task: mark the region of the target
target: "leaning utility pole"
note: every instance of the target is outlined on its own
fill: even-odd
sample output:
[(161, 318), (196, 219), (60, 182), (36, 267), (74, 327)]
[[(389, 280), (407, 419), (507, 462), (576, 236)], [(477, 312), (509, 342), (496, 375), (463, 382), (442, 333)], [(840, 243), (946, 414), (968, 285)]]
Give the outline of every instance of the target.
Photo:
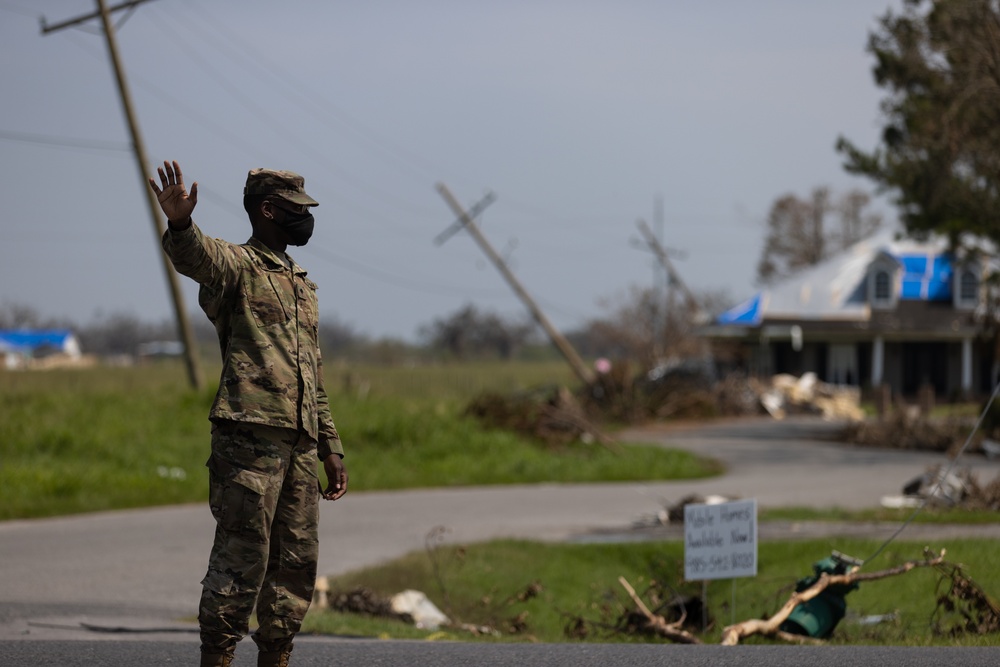
[[(670, 330), (670, 320), (674, 311), (674, 288), (664, 266), (661, 262), (657, 262), (654, 272), (654, 293), (653, 350), (654, 358), (660, 359), (663, 355), (663, 344), (665, 332)], [(658, 195), (654, 198), (653, 219), (653, 228), (656, 239), (662, 243), (664, 235), (664, 210), (662, 197)], [(666, 308), (661, 308), (665, 300)], [(664, 290), (666, 294), (664, 299)]]
[(653, 251), (660, 263), (666, 271), (671, 286), (675, 286), (683, 292), (686, 304), (692, 312), (697, 313), (701, 310), (694, 295), (683, 281), (670, 260), (666, 251), (644, 220), (639, 219), (636, 224), (642, 233), (649, 249)]
[[(551, 323), (482, 234), (478, 228), (469, 212), (465, 211), (449, 190), (443, 183), (439, 183), (436, 188), (459, 220), (437, 238), (441, 239), (454, 230), (464, 227), (468, 230), (481, 248), (525, 305), (535, 320), (546, 332), (552, 342), (564, 357), (580, 380), (588, 386), (594, 382), (594, 375), (585, 365), (569, 342)], [(490, 203), (494, 198), (490, 195), (475, 208), (481, 210), (483, 203)], [(443, 242), (436, 239), (435, 243)]]
[[(148, 185), (146, 170), (148, 162), (143, 140), (132, 105), (131, 96), (119, 57), (114, 28), (110, 20), (110, 13), (122, 9), (131, 9), (149, 0), (131, 0), (108, 8), (104, 0), (96, 0), (98, 11), (50, 26), (42, 22), (42, 33), (45, 34), (95, 18), (101, 19), (111, 61), (116, 77), (125, 116), (130, 130), (134, 152), (140, 177), (140, 185), (146, 196), (153, 224), (156, 231), (158, 244), (165, 231), (165, 226), (156, 196)], [(193, 388), (200, 389), (202, 385), (200, 369), (197, 359), (197, 350), (177, 277), (162, 247), (159, 251), (173, 301), (178, 330), (183, 342), (189, 381)]]

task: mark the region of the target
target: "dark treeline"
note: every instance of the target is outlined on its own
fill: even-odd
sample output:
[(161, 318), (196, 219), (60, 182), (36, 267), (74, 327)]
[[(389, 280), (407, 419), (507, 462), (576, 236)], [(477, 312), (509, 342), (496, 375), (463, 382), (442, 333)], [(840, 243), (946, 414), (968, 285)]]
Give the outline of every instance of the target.
[[(321, 344), (325, 358), (376, 363), (401, 363), (413, 361), (527, 360), (558, 358), (558, 354), (539, 327), (525, 315), (506, 316), (481, 309), (470, 303), (417, 327), (415, 342), (389, 338), (375, 338), (336, 318), (325, 318), (320, 325)], [(575, 330), (563, 332), (580, 354), (589, 358), (631, 359), (644, 364), (662, 356), (689, 356), (696, 351), (693, 334), (695, 324), (690, 313), (678, 305), (672, 312), (653, 291), (635, 288), (624, 298), (616, 299), (605, 317), (592, 319)], [(142, 345), (159, 341), (180, 340), (174, 321), (146, 322), (128, 313), (99, 314), (84, 324), (67, 318), (43, 316), (31, 306), (20, 304), (0, 305), (0, 329), (67, 329), (74, 332), (84, 353), (105, 357), (125, 355), (138, 356)], [(190, 317), (195, 338), (204, 355), (217, 355), (217, 337), (210, 323), (198, 312)], [(706, 301), (724, 304), (724, 297), (717, 296)]]

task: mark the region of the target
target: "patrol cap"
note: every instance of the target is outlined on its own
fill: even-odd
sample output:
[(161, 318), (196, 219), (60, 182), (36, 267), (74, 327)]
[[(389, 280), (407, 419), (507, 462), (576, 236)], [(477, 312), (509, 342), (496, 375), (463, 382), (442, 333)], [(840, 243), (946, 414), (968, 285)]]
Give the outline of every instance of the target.
[(278, 196), (293, 203), (308, 206), (318, 206), (318, 202), (309, 196), (304, 189), (304, 178), (295, 172), (260, 168), (249, 170), (243, 195), (273, 195)]

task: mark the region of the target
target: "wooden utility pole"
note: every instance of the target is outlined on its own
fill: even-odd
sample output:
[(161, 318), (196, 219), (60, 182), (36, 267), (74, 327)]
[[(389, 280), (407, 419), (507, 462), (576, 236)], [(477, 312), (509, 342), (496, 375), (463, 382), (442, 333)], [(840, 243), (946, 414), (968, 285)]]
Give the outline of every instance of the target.
[(193, 388), (200, 389), (203, 384), (197, 358), (197, 350), (176, 273), (158, 242), (166, 230), (158, 202), (147, 181), (147, 167), (150, 163), (147, 158), (144, 144), (132, 104), (131, 96), (119, 56), (115, 33), (110, 17), (112, 12), (122, 9), (131, 9), (149, 0), (131, 0), (109, 8), (104, 0), (96, 0), (98, 11), (50, 26), (42, 22), (42, 33), (45, 34), (95, 18), (101, 19), (111, 61), (115, 74), (122, 104), (131, 135), (134, 153), (140, 178), (140, 186), (145, 195), (156, 234), (157, 244), (167, 279), (173, 303), (178, 330), (183, 342), (189, 381)]
[[(659, 359), (664, 355), (664, 340), (665, 332), (672, 330), (671, 321), (674, 310), (674, 300), (675, 290), (662, 262), (657, 262), (654, 274), (654, 299), (653, 346), (654, 358)], [(664, 221), (663, 200), (661, 196), (657, 195), (654, 200), (653, 215), (653, 231), (658, 242), (662, 244), (664, 236)], [(666, 307), (662, 308), (665, 301)]]
[(654, 253), (666, 272), (671, 285), (680, 289), (684, 296), (686, 304), (692, 312), (697, 313), (701, 310), (693, 294), (680, 277), (669, 258), (668, 254), (644, 220), (638, 219), (637, 225), (644, 237), (647, 245)]
[(440, 194), (461, 223), (470, 233), (477, 243), (528, 309), (534, 319), (543, 328), (550, 339), (567, 361), (578, 378), (585, 384), (590, 385), (595, 381), (593, 373), (588, 369), (569, 342), (551, 323), (506, 265), (479, 230), (472, 217), (461, 205), (442, 182), (436, 186)]

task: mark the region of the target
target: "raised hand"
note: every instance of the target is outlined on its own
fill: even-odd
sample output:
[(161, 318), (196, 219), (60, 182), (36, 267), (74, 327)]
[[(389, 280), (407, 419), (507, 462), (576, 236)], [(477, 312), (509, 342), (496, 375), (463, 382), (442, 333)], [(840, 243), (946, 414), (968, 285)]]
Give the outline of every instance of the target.
[(170, 162), (164, 161), (164, 166), (157, 169), (161, 186), (157, 186), (153, 178), (149, 178), (149, 182), (167, 219), (176, 226), (182, 226), (190, 217), (197, 203), (197, 182), (192, 184), (190, 194), (185, 189), (181, 170), (177, 161)]

